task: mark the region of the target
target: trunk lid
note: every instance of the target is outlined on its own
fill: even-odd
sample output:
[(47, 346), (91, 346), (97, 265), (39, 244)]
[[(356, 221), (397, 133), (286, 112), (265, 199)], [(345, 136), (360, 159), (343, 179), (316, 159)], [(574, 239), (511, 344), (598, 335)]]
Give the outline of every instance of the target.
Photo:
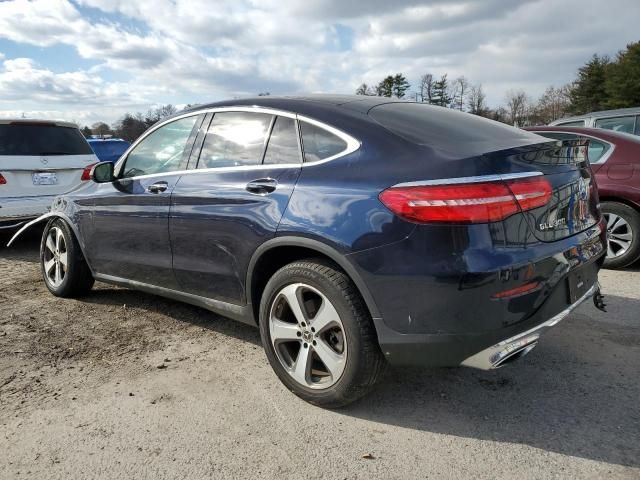
[[(600, 220), (599, 202), (595, 180), (587, 159), (587, 144), (579, 140), (564, 140), (544, 143), (521, 148), (518, 153), (504, 157), (498, 163), (505, 162), (502, 166), (513, 170), (516, 165), (519, 169), (526, 165), (531, 170), (540, 171), (552, 187), (552, 197), (546, 205), (522, 213), (535, 237), (544, 242), (556, 241), (579, 233), (595, 225)], [(486, 155), (490, 158), (498, 153)]]

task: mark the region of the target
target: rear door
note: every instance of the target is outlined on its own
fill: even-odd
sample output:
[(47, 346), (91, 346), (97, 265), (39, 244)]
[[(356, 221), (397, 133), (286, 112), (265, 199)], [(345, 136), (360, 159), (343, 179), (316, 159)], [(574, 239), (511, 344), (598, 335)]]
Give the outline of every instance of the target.
[(244, 304), (246, 300), (244, 282), (250, 257), (259, 245), (275, 235), (279, 223), (288, 203), (301, 168), (301, 155), (297, 123), (294, 115), (239, 111), (215, 112), (203, 138), (203, 143), (193, 170), (181, 177), (173, 192), (170, 216), (170, 230), (174, 271), (181, 289), (192, 294), (236, 304)]
[(97, 184), (91, 199), (92, 204), (89, 225), (82, 225), (90, 262), (95, 271), (99, 273), (137, 281), (166, 288), (176, 289), (176, 282), (172, 270), (168, 218), (171, 194), (187, 164), (197, 129), (204, 115), (193, 114), (164, 124), (143, 138), (128, 154), (118, 167), (117, 178), (113, 183)]
[(80, 184), (83, 171), (86, 167), (98, 161), (89, 145), (77, 128), (46, 122), (31, 122), (18, 121), (14, 122), (0, 123), (0, 174), (7, 180), (2, 190), (2, 197), (34, 197), (64, 194)]

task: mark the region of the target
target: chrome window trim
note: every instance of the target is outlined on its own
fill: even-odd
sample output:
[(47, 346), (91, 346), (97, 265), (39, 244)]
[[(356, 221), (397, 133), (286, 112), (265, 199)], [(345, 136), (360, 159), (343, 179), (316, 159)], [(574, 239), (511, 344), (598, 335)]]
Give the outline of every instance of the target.
[[(167, 124), (191, 116), (196, 116), (202, 114), (221, 112), (237, 112), (264, 113), (292, 118), (297, 121), (297, 126), (302, 121), (307, 122), (325, 130), (343, 139), (347, 144), (346, 150), (325, 159), (311, 162), (303, 162), (299, 164), (270, 164), (248, 165), (203, 169), (192, 169), (179, 171), (165, 172), (116, 179), (121, 180), (133, 180), (170, 175), (178, 175), (192, 173), (212, 171), (230, 171), (252, 169), (304, 167), (317, 165), (328, 162), (355, 152), (360, 148), (361, 142), (348, 134), (334, 127), (309, 117), (289, 111), (259, 106), (226, 106), (224, 107), (212, 107), (188, 112), (170, 118), (160, 122), (149, 129), (134, 142), (130, 146), (116, 163), (114, 167), (115, 176), (119, 177), (122, 167), (131, 151), (140, 143), (155, 131)], [(299, 146), (303, 147), (301, 138)], [(301, 150), (303, 160), (304, 160), (303, 151)]]
[[(565, 131), (555, 130), (529, 130), (532, 132), (537, 134), (546, 133), (556, 133), (570, 135), (575, 135), (581, 137), (586, 137), (609, 145), (609, 149), (598, 161), (594, 162), (589, 160), (590, 165), (597, 165), (604, 164), (613, 153), (616, 147), (615, 144), (603, 139), (597, 137), (592, 135), (581, 133)], [(551, 140), (562, 141), (560, 140), (551, 138)], [(605, 131), (607, 129), (601, 129)]]
[(400, 183), (392, 186), (392, 188), (406, 187), (427, 186), (462, 184), (510, 180), (514, 179), (534, 177), (543, 175), (543, 173), (539, 171), (534, 171), (530, 172), (521, 172), (505, 174), (484, 175), (480, 176), (457, 177), (451, 178), (427, 180)]

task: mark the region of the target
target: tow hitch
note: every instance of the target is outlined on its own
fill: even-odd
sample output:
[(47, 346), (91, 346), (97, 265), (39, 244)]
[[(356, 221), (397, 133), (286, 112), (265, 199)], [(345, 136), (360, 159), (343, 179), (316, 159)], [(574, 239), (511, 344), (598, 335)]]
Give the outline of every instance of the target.
[(595, 307), (604, 312), (606, 312), (606, 305), (604, 302), (604, 296), (601, 292), (599, 284), (593, 296), (593, 300)]

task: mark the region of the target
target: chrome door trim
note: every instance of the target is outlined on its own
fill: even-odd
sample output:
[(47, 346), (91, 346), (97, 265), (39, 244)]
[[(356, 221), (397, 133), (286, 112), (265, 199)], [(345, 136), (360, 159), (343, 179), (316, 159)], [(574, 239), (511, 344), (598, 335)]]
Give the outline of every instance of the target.
[(130, 146), (116, 163), (114, 167), (114, 173), (117, 177), (121, 174), (121, 169), (130, 152), (141, 142), (156, 130), (169, 123), (191, 116), (196, 116), (201, 114), (221, 112), (238, 112), (261, 113), (276, 115), (292, 118), (298, 122), (306, 122), (323, 129), (339, 137), (347, 143), (347, 147), (342, 151), (328, 158), (312, 162), (304, 162), (300, 164), (291, 164), (245, 165), (233, 167), (227, 167), (203, 169), (193, 169), (159, 173), (122, 178), (117, 180), (135, 180), (165, 175), (178, 175), (190, 173), (213, 171), (230, 171), (266, 168), (290, 168), (312, 166), (328, 162), (352, 153), (360, 148), (361, 142), (350, 135), (332, 126), (309, 117), (288, 111), (260, 106), (226, 106), (224, 107), (212, 107), (189, 112), (166, 119), (153, 126), (134, 142)]
[(480, 176), (456, 177), (452, 178), (425, 180), (409, 182), (405, 182), (394, 185), (392, 188), (406, 187), (425, 186), (450, 185), (455, 184), (464, 184), (501, 181), (539, 176), (543, 175), (543, 173), (539, 171), (534, 171), (530, 172), (521, 172), (505, 174), (484, 175)]

